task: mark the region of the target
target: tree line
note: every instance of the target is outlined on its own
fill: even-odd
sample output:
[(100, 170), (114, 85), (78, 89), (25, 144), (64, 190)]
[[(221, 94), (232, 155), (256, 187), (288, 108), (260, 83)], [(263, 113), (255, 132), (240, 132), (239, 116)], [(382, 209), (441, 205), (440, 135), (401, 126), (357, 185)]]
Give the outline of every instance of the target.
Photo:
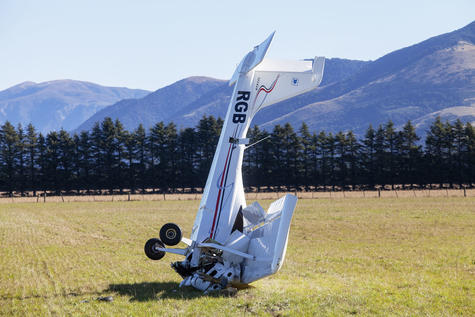
[[(144, 192), (151, 189), (155, 192), (196, 191), (204, 187), (224, 120), (204, 116), (194, 128), (177, 129), (176, 124), (159, 122), (147, 131), (140, 124), (134, 131), (127, 131), (119, 120), (105, 119), (90, 130), (72, 134), (64, 130), (52, 131), (45, 135), (38, 133), (33, 125), (15, 127), (7, 121), (0, 128), (0, 191), (8, 195), (40, 191), (90, 193), (98, 190), (112, 192), (117, 191)], [(256, 126), (249, 129), (248, 136), (254, 144), (245, 151), (243, 166), (244, 182), (246, 187), (254, 186), (258, 190), (282, 190), (361, 189), (382, 186), (393, 188), (397, 185), (425, 187), (430, 186), (473, 186), (475, 179), (475, 131), (470, 123), (464, 124), (459, 120), (452, 124), (436, 118), (427, 132), (425, 143), (421, 141), (410, 121), (398, 131), (391, 121), (376, 128), (369, 126), (364, 136), (360, 140), (351, 132), (325, 133), (311, 133), (304, 122), (297, 131), (289, 124), (275, 126), (271, 133)]]

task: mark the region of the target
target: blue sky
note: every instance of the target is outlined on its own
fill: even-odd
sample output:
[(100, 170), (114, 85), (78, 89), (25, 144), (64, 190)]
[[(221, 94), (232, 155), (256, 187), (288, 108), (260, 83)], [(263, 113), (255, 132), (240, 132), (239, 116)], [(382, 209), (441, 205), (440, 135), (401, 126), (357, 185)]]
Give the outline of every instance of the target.
[(110, 1), (50, 1), (0, 0), (0, 90), (25, 81), (39, 82), (65, 78), (89, 81), (105, 85), (155, 90), (185, 77), (199, 75), (228, 79), (245, 53), (268, 36), (273, 30), (277, 31), (268, 54), (269, 57), (299, 59), (319, 55), (352, 59), (373, 60), (394, 50), (414, 44), (433, 36), (463, 27), (475, 19), (475, 0), (393, 1), (298, 1), (161, 1), (157, 0), (125, 1), (118, 0)]

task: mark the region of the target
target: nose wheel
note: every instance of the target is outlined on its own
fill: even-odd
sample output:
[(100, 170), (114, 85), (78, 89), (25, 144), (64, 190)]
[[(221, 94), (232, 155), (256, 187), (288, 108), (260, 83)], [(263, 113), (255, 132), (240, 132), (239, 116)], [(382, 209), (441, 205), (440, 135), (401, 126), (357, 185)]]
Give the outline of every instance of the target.
[(163, 225), (161, 229), (160, 230), (160, 239), (165, 245), (172, 246), (176, 245), (180, 242), (182, 238), (182, 234), (181, 230), (178, 225), (177, 225), (173, 223), (168, 223), (164, 225)]
[(159, 239), (155, 238), (150, 238), (146, 243), (144, 249), (145, 253), (147, 257), (153, 260), (159, 260), (164, 257), (165, 253), (164, 251), (159, 250), (159, 248), (165, 248), (165, 245)]

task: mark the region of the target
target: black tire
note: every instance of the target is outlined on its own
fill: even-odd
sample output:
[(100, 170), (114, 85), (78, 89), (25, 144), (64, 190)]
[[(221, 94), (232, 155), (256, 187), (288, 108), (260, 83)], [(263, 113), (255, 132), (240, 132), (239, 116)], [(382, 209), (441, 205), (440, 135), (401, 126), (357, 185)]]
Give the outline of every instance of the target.
[(150, 238), (146, 243), (144, 249), (145, 253), (147, 257), (153, 260), (159, 260), (165, 256), (165, 252), (163, 251), (158, 250), (155, 248), (165, 248), (165, 245), (159, 239), (155, 238)]
[(161, 229), (160, 230), (160, 238), (162, 242), (166, 245), (171, 246), (177, 245), (181, 240), (182, 238), (182, 234), (181, 230), (178, 225), (177, 225), (173, 223), (168, 223), (164, 225), (163, 225)]

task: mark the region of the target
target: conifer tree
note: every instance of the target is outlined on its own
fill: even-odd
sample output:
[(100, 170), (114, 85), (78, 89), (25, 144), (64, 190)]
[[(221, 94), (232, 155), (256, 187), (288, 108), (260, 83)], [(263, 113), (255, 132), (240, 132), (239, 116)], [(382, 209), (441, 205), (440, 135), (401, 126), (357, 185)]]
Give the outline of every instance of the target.
[(298, 141), (301, 144), (300, 151), (298, 158), (297, 173), (298, 176), (296, 180), (300, 185), (304, 185), (306, 190), (309, 190), (310, 180), (310, 175), (314, 174), (313, 169), (314, 165), (311, 157), (314, 152), (314, 145), (312, 141), (313, 139), (305, 122), (303, 122), (299, 130)]
[(15, 159), (17, 155), (18, 134), (12, 124), (8, 120), (1, 126), (0, 133), (0, 162), (2, 162), (0, 173), (3, 184), (4, 189), (12, 196), (14, 191), (17, 186), (15, 178), (16, 178), (15, 167)]
[(411, 185), (419, 182), (419, 174), (418, 176), (419, 166), (422, 158), (421, 151), (421, 146), (417, 144), (420, 138), (416, 134), (415, 128), (409, 120), (403, 128), (399, 133), (399, 138), (400, 142), (397, 151), (399, 153), (400, 159), (398, 166), (398, 170), (400, 171), (400, 182), (403, 184), (409, 184)]
[(361, 155), (361, 163), (364, 176), (364, 183), (369, 184), (370, 188), (374, 188), (376, 179), (375, 177), (375, 173), (376, 147), (376, 133), (371, 124), (366, 131), (365, 136), (362, 142), (363, 144)]
[(427, 134), (425, 143), (426, 145), (426, 156), (428, 164), (425, 174), (426, 182), (433, 183), (439, 183), (440, 187), (442, 187), (443, 179), (442, 175), (444, 167), (444, 161), (446, 158), (444, 151), (444, 135), (446, 130), (442, 122), (440, 117), (437, 117), (434, 123), (431, 125)]
[(197, 172), (196, 156), (198, 147), (195, 132), (193, 128), (187, 128), (180, 131), (178, 138), (178, 150), (180, 154), (180, 158), (178, 162), (178, 178), (183, 191), (185, 191), (185, 188), (189, 187), (192, 192), (194, 192), (196, 186), (202, 186), (202, 184), (198, 185), (196, 180)]
[(17, 133), (18, 137), (16, 147), (16, 158), (15, 167), (18, 180), (16, 182), (19, 191), (22, 197), (25, 195), (26, 175), (26, 136), (23, 128), (21, 124), (18, 124)]
[(33, 125), (30, 123), (27, 127), (26, 144), (25, 142), (27, 155), (26, 156), (26, 163), (28, 170), (28, 180), (30, 187), (33, 191), (33, 195), (36, 196), (36, 192), (38, 184), (36, 175), (36, 171), (37, 153), (38, 152), (37, 147), (37, 140), (38, 140), (36, 131)]
[(74, 143), (68, 132), (63, 129), (61, 129), (58, 135), (58, 152), (57, 152), (59, 164), (58, 168), (59, 170), (58, 189), (59, 191), (64, 190), (68, 191), (71, 189), (71, 185), (74, 181), (73, 177)]
[(137, 160), (138, 182), (141, 189), (142, 193), (145, 193), (148, 184), (146, 175), (147, 167), (147, 139), (145, 130), (142, 124), (139, 124), (138, 128), (134, 132), (133, 138), (134, 138), (136, 146), (136, 158)]

